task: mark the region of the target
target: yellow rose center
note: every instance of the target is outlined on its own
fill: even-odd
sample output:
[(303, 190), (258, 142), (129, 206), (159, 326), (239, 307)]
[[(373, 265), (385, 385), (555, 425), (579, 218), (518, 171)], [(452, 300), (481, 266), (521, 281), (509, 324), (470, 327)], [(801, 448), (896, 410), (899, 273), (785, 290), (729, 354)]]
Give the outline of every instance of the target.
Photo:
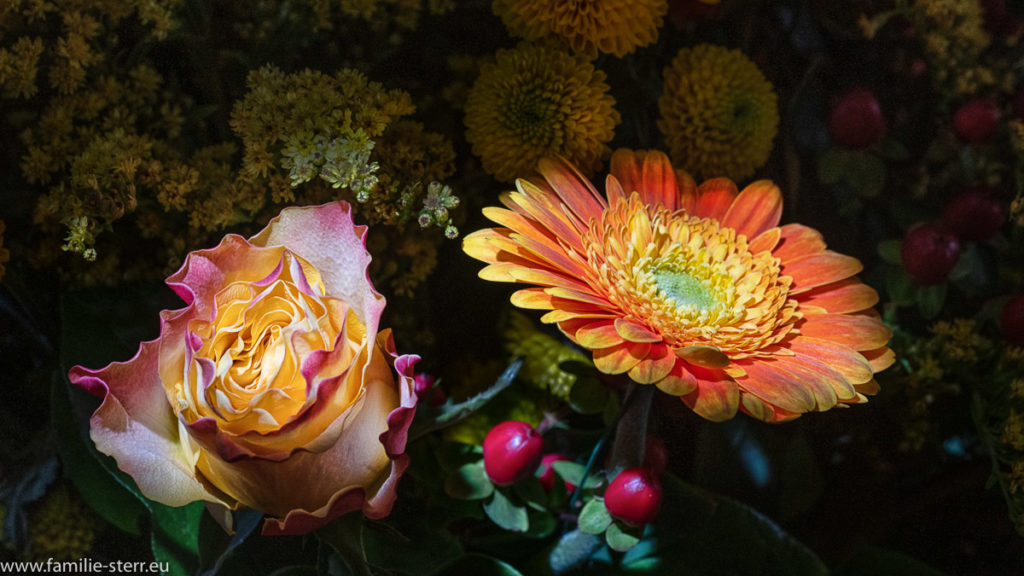
[[(302, 361), (315, 351), (333, 351), (339, 334), (344, 330), (361, 339), (363, 326), (344, 303), (326, 296), (319, 274), (313, 266), (288, 250), (283, 250), (280, 267), (266, 278), (257, 282), (241, 281), (230, 283), (215, 296), (216, 310), (213, 320), (192, 320), (188, 331), (200, 340), (185, 366), (183, 377), (174, 388), (178, 411), (190, 422), (207, 417), (216, 418), (220, 429), (230, 433), (271, 432), (284, 426), (315, 401), (316, 388), (302, 375)], [(331, 364), (346, 366), (352, 361), (359, 344), (347, 338), (341, 342), (348, 347)]]

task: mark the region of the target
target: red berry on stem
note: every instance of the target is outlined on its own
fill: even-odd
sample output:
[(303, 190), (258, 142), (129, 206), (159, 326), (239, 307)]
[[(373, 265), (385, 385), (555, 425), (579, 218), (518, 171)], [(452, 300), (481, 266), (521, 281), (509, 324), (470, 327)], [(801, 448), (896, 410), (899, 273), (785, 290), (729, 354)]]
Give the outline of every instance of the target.
[(990, 98), (976, 98), (963, 103), (953, 115), (953, 126), (956, 133), (963, 141), (974, 144), (984, 143), (991, 139), (998, 128), (1002, 113), (996, 101)]
[(1000, 331), (1006, 341), (1011, 344), (1017, 346), (1024, 346), (1024, 293), (1013, 297), (1005, 305), (1000, 315)]
[(938, 284), (947, 280), (950, 273), (960, 257), (961, 247), (958, 238), (953, 234), (933, 224), (925, 224), (916, 227), (909, 231), (903, 241), (901, 248), (901, 258), (904, 267), (909, 276), (922, 285)]
[(943, 215), (943, 223), (945, 227), (963, 240), (974, 241), (985, 241), (993, 237), (1005, 222), (1006, 214), (995, 190), (984, 186), (971, 186), (962, 190), (947, 203)]
[(667, 465), (668, 456), (666, 447), (663, 440), (656, 436), (649, 435), (646, 439), (643, 466), (659, 476), (663, 473)]
[(485, 471), (493, 483), (500, 486), (510, 485), (533, 474), (540, 463), (542, 454), (542, 439), (539, 433), (529, 424), (519, 421), (506, 421), (497, 425), (488, 432), (483, 443), (483, 454)]
[(866, 148), (880, 141), (884, 136), (886, 129), (885, 120), (879, 103), (875, 95), (872, 91), (864, 89), (854, 89), (844, 94), (832, 109), (829, 121), (829, 132), (834, 142), (841, 147), (851, 149), (861, 149)]
[[(569, 458), (560, 454), (547, 454), (542, 457), (540, 465), (541, 469), (539, 480), (543, 488), (546, 492), (550, 492), (554, 488), (555, 473), (552, 464), (559, 461), (569, 461)], [(571, 493), (575, 490), (576, 486), (566, 481), (564, 482), (567, 492)]]
[(660, 483), (650, 470), (641, 468), (629, 468), (621, 472), (610, 484), (605, 493), (605, 506), (611, 516), (632, 526), (641, 526), (652, 522), (659, 513), (662, 500), (662, 489)]

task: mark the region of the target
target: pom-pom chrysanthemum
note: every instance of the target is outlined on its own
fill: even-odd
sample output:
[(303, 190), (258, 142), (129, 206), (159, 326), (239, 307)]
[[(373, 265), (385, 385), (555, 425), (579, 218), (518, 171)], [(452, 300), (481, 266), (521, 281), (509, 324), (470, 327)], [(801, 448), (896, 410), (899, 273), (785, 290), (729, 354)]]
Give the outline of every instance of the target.
[(545, 159), (539, 165), (540, 179), (516, 181), (518, 190), (501, 196), (506, 209), (486, 208), (483, 214), (504, 227), (480, 230), (464, 238), (464, 251), (489, 265), (479, 273), (486, 280), (534, 284), (511, 295), (513, 304), (523, 308), (548, 310), (541, 321), (555, 323), (568, 338), (593, 353), (595, 367), (606, 374), (625, 374), (639, 384), (651, 384), (682, 399), (701, 416), (716, 421), (730, 418), (739, 410), (766, 421), (780, 421), (843, 404), (863, 402), (878, 389), (873, 375), (895, 360), (887, 344), (891, 333), (871, 307), (879, 300), (875, 291), (855, 278), (862, 265), (856, 259), (827, 250), (821, 234), (797, 223), (779, 227), (783, 199), (778, 188), (768, 181), (755, 182), (740, 192), (728, 178), (713, 179), (698, 186), (685, 174), (678, 176), (663, 153), (620, 150), (613, 155), (604, 196), (565, 161)]
[(569, 2), (562, 0), (494, 0), (493, 11), (502, 18), (511, 35), (532, 40), (546, 40), (555, 39), (569, 46), (576, 52), (592, 58), (599, 52), (608, 53), (620, 57), (632, 52), (639, 47), (654, 43), (668, 8), (667, 0), (580, 0)]
[(511, 181), (515, 176), (532, 171), (538, 160), (547, 155), (563, 155), (586, 172), (593, 173), (610, 153), (609, 142), (620, 119), (608, 90), (605, 74), (583, 60), (558, 50), (524, 43), (513, 50), (498, 50), (495, 62), (484, 66), (468, 97), (465, 112), (468, 139), (486, 171), (503, 181)]
[(704, 178), (722, 176), (736, 180), (748, 177), (768, 160), (779, 123), (777, 99), (772, 86), (753, 62), (739, 51), (705, 44), (681, 50), (664, 73), (664, 91), (659, 103), (661, 117), (658, 124), (670, 148), (672, 158), (683, 168), (695, 176)]

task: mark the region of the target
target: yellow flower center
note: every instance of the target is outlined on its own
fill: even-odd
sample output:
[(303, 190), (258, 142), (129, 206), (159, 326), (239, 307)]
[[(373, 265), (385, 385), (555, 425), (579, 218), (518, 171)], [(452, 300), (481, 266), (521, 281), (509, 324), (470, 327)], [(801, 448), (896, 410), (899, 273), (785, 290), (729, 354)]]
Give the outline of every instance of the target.
[(766, 348), (782, 340), (799, 317), (796, 301), (788, 298), (790, 278), (780, 275), (779, 261), (768, 252), (752, 253), (747, 247), (747, 239), (730, 228), (721, 227), (717, 220), (690, 216), (682, 211), (672, 212), (660, 206), (646, 207), (635, 194), (630, 200), (621, 200), (606, 211), (603, 221), (593, 223), (584, 240), (590, 264), (597, 274), (595, 281), (630, 319), (650, 327), (672, 347), (710, 346), (735, 359), (767, 353)]

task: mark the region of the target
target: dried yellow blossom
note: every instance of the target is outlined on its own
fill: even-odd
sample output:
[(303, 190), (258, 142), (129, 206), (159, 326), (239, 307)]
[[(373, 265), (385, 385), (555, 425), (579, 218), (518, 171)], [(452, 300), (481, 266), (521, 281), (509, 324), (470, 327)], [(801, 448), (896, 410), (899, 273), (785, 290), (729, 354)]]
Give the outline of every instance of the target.
[(920, 35), (933, 80), (939, 88), (960, 96), (970, 95), (994, 84), (995, 78), (991, 71), (979, 66), (978, 58), (992, 41), (985, 29), (980, 2), (959, 0), (914, 0), (910, 13), (910, 17)]
[(952, 362), (967, 364), (973, 364), (978, 361), (979, 353), (988, 347), (991, 342), (975, 331), (975, 322), (970, 319), (961, 318), (950, 321), (941, 321), (932, 326), (931, 330), (940, 346), (942, 357)]
[(1018, 399), (1024, 399), (1024, 378), (1016, 378), (1011, 382), (1010, 387), (1010, 397)]
[(499, 180), (507, 182), (532, 174), (540, 157), (562, 155), (586, 174), (595, 172), (611, 151), (608, 145), (621, 118), (613, 107), (615, 102), (609, 92), (605, 74), (583, 59), (549, 47), (522, 43), (513, 50), (498, 50), (494, 63), (485, 64), (467, 99), (465, 110), (466, 136), (475, 154), (480, 157), (485, 170)]
[(921, 360), (921, 364), (916, 373), (921, 379), (938, 381), (942, 379), (943, 371), (940, 362), (930, 355)]
[(1016, 410), (1011, 409), (1008, 417), (1003, 426), (1001, 437), (1001, 441), (1017, 450), (1024, 450), (1024, 418)]
[(770, 155), (779, 124), (777, 98), (772, 86), (753, 62), (739, 51), (702, 43), (695, 47), (681, 50), (664, 73), (664, 91), (659, 101), (660, 117), (658, 125), (670, 148), (672, 158), (682, 168), (699, 179), (727, 177), (737, 181), (746, 178), (765, 163)]

